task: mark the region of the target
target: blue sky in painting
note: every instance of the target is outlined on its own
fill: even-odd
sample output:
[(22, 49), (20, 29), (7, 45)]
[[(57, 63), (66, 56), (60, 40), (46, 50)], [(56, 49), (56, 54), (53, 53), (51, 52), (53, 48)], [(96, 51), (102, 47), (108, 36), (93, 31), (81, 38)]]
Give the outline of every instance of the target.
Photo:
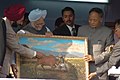
[[(23, 37), (19, 39), (19, 43), (22, 44), (34, 45), (33, 44), (35, 45), (31, 47), (36, 50), (50, 51), (55, 52), (57, 52), (59, 47), (59, 51), (61, 47), (61, 50), (66, 49), (66, 51), (68, 47), (69, 49), (70, 45), (67, 45), (72, 43), (73, 44), (74, 43), (80, 45), (84, 45), (85, 43), (85, 41), (83, 40), (73, 40), (67, 39), (53, 38), (31, 38)], [(76, 55), (82, 54), (80, 53), (76, 53)], [(36, 42), (31, 42), (34, 41)]]

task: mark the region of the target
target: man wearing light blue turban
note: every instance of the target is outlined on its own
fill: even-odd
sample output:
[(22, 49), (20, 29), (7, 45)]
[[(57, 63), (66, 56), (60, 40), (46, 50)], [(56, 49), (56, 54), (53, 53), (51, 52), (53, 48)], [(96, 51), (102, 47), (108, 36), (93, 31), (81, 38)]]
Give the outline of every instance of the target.
[(28, 16), (28, 18), (30, 22), (29, 24), (25, 26), (22, 30), (18, 31), (18, 33), (30, 33), (37, 34), (46, 35), (46, 33), (49, 33), (51, 36), (52, 34), (48, 28), (46, 27), (45, 22), (45, 18), (47, 14), (47, 11), (45, 10), (35, 9), (33, 10), (32, 10)]

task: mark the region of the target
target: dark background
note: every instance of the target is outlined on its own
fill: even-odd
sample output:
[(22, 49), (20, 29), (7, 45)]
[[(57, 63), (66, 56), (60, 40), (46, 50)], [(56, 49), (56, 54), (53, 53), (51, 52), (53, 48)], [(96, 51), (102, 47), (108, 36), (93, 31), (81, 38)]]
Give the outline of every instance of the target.
[(10, 5), (18, 3), (21, 3), (26, 6), (27, 10), (27, 12), (31, 11), (31, 10), (36, 8), (45, 9), (48, 11), (48, 14), (46, 18), (46, 23), (48, 27), (52, 30), (54, 30), (54, 23), (57, 17), (61, 16), (61, 11), (64, 7), (68, 6), (73, 8), (75, 10), (76, 18), (75, 23), (80, 24), (80, 25), (87, 24), (88, 13), (91, 8), (96, 7), (102, 8), (105, 14), (104, 18), (104, 22), (113, 22), (117, 19), (120, 18), (120, 0), (109, 0), (111, 1), (107, 4), (99, 3), (91, 3), (75, 2), (62, 1), (58, 0), (0, 0), (0, 16), (3, 16), (3, 13), (4, 9)]

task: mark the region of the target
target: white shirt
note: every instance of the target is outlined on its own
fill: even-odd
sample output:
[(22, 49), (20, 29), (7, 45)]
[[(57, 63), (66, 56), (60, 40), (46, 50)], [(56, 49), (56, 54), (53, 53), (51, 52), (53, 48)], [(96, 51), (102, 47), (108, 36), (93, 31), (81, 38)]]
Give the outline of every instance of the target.
[(75, 28), (74, 24), (73, 27), (72, 27), (68, 25), (66, 25), (68, 28), (72, 36), (73, 34), (72, 28)]

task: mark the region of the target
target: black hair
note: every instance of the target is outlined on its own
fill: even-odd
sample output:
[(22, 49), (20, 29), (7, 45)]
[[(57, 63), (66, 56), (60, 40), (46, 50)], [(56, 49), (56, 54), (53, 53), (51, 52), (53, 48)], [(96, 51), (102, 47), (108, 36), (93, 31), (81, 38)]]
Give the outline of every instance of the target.
[[(120, 28), (120, 25), (119, 27), (120, 23), (120, 19), (117, 19), (114, 23), (114, 28)], [(116, 25), (117, 25), (117, 26), (116, 27)]]
[(63, 17), (58, 17), (55, 21), (55, 26), (57, 27), (61, 25), (61, 23), (65, 23), (64, 22), (62, 18)]
[(116, 24), (120, 25), (120, 19), (117, 19), (114, 24)]
[(64, 7), (66, 8), (62, 9), (62, 17), (65, 10), (66, 11), (70, 11), (74, 14), (72, 15), (75, 15), (74, 10), (70, 7)]
[(100, 16), (102, 18), (104, 14), (102, 9), (95, 7), (96, 8), (92, 8), (89, 12), (89, 14), (92, 12), (97, 12)]

